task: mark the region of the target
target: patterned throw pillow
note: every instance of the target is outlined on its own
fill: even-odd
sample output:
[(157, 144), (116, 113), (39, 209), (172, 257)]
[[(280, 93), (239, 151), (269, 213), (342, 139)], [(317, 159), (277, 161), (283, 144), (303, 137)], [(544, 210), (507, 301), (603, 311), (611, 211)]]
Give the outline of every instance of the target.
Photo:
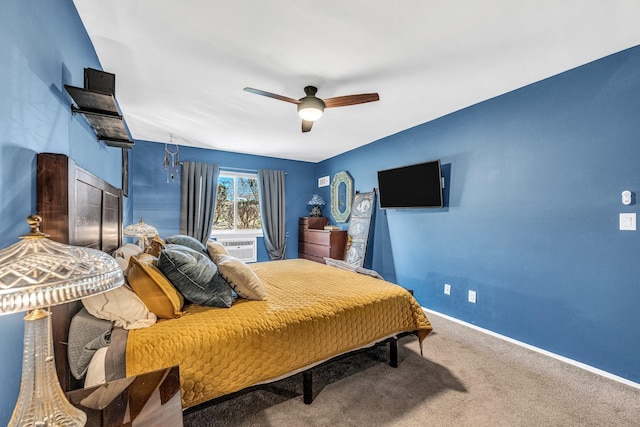
[(230, 307), (233, 302), (232, 289), (219, 272), (215, 264), (205, 253), (175, 244), (165, 245), (158, 260), (158, 267), (181, 293), (188, 300), (199, 305), (219, 307)]
[(207, 249), (210, 257), (217, 265), (217, 260), (219, 255), (229, 255), (227, 249), (220, 243), (216, 241), (210, 240), (207, 243)]
[(208, 254), (207, 249), (200, 241), (190, 236), (186, 235), (172, 235), (165, 239), (166, 244), (175, 244), (187, 247), (196, 251), (206, 254)]
[(242, 298), (254, 300), (264, 300), (266, 295), (264, 290), (264, 286), (256, 274), (243, 262), (238, 258), (228, 255), (219, 255), (217, 259), (217, 264), (223, 277), (227, 280), (235, 292)]

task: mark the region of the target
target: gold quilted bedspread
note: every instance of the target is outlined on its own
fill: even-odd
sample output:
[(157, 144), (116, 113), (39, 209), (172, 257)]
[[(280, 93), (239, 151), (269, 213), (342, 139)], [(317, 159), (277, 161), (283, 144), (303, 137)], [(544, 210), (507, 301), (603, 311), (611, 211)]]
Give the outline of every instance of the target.
[(268, 381), (340, 354), (372, 343), (400, 332), (417, 330), (421, 341), (430, 333), (431, 326), (418, 303), (405, 289), (385, 281), (302, 259), (249, 264), (265, 285), (267, 297), (264, 301), (237, 300), (231, 308), (210, 308), (194, 305), (186, 306), (187, 315), (180, 318), (160, 321), (151, 327), (129, 331), (126, 354), (126, 371), (128, 376), (175, 365), (180, 365), (183, 407), (187, 408), (255, 384)]

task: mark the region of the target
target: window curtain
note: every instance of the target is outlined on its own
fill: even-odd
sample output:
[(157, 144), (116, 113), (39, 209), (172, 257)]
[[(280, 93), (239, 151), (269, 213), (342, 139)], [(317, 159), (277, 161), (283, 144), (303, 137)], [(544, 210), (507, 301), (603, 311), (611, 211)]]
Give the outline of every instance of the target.
[(217, 185), (219, 173), (219, 166), (214, 164), (207, 164), (195, 162), (184, 162), (182, 168), (181, 193), (180, 233), (193, 237), (205, 244), (209, 238), (213, 226), (217, 192)]
[(265, 244), (271, 260), (278, 260), (285, 259), (286, 253), (285, 209), (285, 173), (282, 171), (259, 169), (257, 175), (262, 227)]

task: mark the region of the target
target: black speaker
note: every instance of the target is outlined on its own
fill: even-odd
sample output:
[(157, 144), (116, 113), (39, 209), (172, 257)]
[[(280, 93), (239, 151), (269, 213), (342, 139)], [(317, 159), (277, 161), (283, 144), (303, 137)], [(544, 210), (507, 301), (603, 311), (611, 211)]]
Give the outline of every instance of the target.
[(84, 88), (90, 90), (110, 94), (115, 97), (115, 74), (89, 68), (84, 68)]

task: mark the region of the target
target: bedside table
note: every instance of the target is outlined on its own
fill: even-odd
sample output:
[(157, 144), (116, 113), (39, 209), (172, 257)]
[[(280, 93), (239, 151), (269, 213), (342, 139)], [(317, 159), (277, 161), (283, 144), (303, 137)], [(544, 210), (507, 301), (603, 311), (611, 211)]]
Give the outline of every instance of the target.
[(71, 403), (87, 414), (87, 427), (113, 427), (126, 425), (132, 427), (155, 426), (178, 427), (183, 426), (183, 420), (181, 399), (179, 370), (178, 366), (163, 369), (108, 382), (101, 385), (67, 392), (67, 397)]

